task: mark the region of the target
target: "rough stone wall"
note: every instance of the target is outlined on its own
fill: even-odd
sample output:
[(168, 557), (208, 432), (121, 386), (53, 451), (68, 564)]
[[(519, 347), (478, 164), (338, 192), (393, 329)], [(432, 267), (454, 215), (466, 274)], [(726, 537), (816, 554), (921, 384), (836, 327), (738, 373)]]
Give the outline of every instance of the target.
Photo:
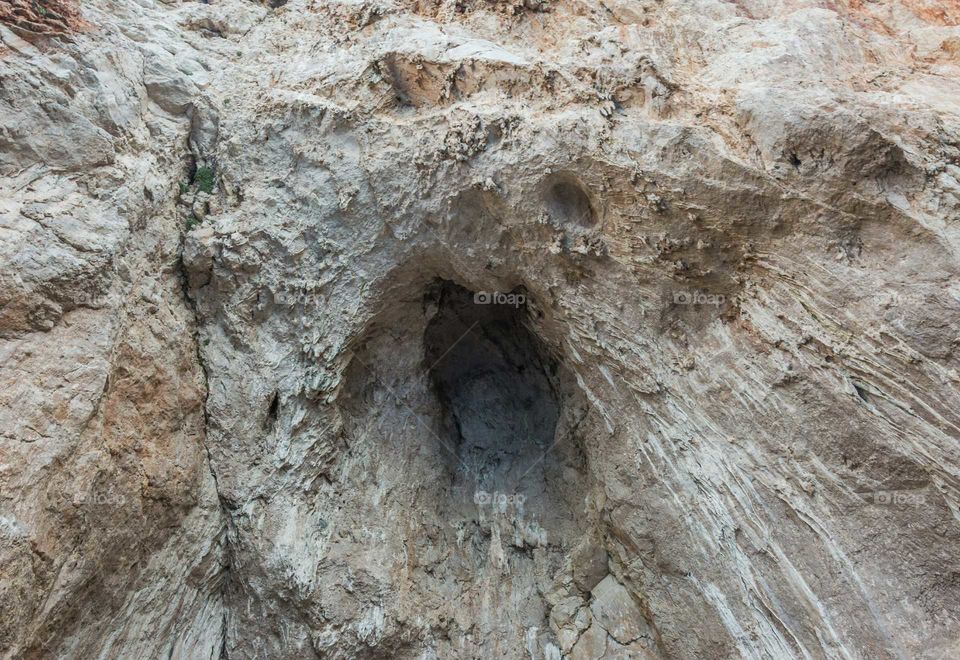
[(960, 9), (955, 2), (488, 1), (186, 2), (91, 0), (81, 5), (83, 25), (57, 37), (26, 35), (0, 13), (0, 448), (0, 652), (11, 657), (447, 658), (544, 657), (950, 658), (960, 653), (960, 454), (958, 221), (960, 200)]
[[(180, 255), (183, 227), (176, 206), (177, 185), (189, 160), (190, 119), (163, 112), (150, 85), (149, 63), (175, 71), (174, 57), (151, 38), (172, 30), (162, 5), (148, 11), (123, 3), (83, 6), (84, 17), (95, 27), (59, 40), (22, 39), (16, 26), (0, 26), (4, 49), (0, 64), (0, 330), (3, 357), (0, 372), (0, 648), (5, 657), (184, 657), (203, 649), (217, 655), (222, 647), (224, 522), (204, 445), (206, 382), (197, 354), (195, 316), (185, 295)], [(177, 55), (181, 66), (190, 61), (184, 49)]]

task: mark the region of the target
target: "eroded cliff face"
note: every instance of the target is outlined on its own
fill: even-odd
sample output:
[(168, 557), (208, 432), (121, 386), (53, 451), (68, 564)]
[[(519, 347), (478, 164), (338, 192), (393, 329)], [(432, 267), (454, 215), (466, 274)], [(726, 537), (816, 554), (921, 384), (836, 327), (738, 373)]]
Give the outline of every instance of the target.
[(745, 657), (945, 658), (960, 655), (960, 335), (960, 28), (957, 2), (490, 1), (190, 2), (10, 2), (0, 13), (0, 649), (6, 657), (460, 658)]

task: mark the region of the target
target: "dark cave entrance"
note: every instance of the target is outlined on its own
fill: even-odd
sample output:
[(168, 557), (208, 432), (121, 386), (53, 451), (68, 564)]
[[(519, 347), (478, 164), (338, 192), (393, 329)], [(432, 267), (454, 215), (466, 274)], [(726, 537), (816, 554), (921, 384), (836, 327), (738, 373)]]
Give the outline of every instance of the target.
[(433, 293), (437, 311), (424, 331), (424, 353), (429, 376), (446, 418), (447, 433), (459, 490), (474, 490), (463, 494), (482, 500), (485, 494), (504, 503), (529, 498), (531, 494), (527, 478), (537, 471), (554, 441), (561, 407), (558, 379), (558, 366), (537, 337), (528, 328), (529, 320), (525, 293), (475, 293), (450, 282), (439, 282)]
[(583, 582), (569, 557), (596, 556), (602, 569), (607, 557), (599, 543), (594, 489), (586, 457), (589, 405), (555, 342), (551, 344), (548, 321), (521, 289), (506, 293), (473, 292), (449, 280), (419, 279), (393, 291), (357, 341), (338, 401), (343, 421), (344, 451), (329, 482), (331, 527), (340, 530), (330, 552), (350, 568), (352, 592), (338, 596), (347, 601), (359, 592), (392, 594), (387, 615), (399, 631), (390, 644), (405, 645), (400, 631), (430, 623), (431, 634), (473, 657), (520, 657), (533, 645), (543, 649), (556, 642), (549, 620), (551, 605), (547, 596), (553, 589)]

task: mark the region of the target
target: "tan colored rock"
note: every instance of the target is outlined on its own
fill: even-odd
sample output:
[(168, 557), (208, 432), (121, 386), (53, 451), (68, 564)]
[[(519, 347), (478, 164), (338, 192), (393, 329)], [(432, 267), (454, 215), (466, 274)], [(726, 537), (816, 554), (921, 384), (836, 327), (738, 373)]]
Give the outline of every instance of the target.
[(598, 625), (593, 625), (580, 636), (569, 657), (573, 660), (598, 660), (606, 656), (608, 633)]
[(650, 630), (643, 613), (634, 601), (634, 597), (612, 575), (608, 575), (593, 590), (591, 608), (594, 622), (610, 634), (620, 645), (626, 645), (643, 638), (650, 638)]

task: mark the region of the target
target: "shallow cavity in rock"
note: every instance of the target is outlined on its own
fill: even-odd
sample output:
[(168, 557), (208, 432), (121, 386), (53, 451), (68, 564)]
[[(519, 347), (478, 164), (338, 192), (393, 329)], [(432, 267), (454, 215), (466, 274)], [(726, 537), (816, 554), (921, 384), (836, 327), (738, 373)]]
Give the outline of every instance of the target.
[(332, 554), (351, 557), (353, 566), (371, 566), (368, 577), (354, 571), (354, 586), (387, 594), (397, 610), (388, 614), (397, 620), (448, 621), (446, 635), (478, 653), (523, 654), (532, 636), (541, 644), (552, 643), (547, 595), (562, 578), (566, 558), (590, 536), (586, 501), (590, 481), (577, 427), (587, 407), (559, 358), (539, 337), (524, 294), (482, 294), (439, 279), (428, 285), (419, 300), (409, 299), (386, 311), (360, 343), (347, 377), (341, 403), (350, 454), (338, 483), (344, 514), (368, 516), (337, 522), (377, 542), (372, 545), (350, 539), (334, 541), (345, 546)]
[(550, 181), (549, 185), (544, 195), (544, 202), (546, 210), (552, 219), (559, 224), (583, 227), (592, 227), (596, 222), (595, 212), (589, 196), (580, 182), (569, 176), (560, 175)]

